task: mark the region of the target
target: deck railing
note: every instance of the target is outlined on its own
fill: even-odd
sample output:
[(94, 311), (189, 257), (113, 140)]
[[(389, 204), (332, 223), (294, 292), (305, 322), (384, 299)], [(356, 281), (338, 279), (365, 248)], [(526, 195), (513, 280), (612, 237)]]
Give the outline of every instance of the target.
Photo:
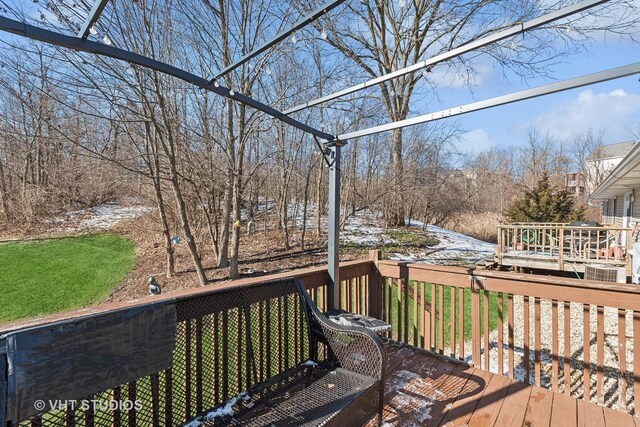
[(388, 337), (449, 357), (473, 363), (478, 368), (545, 387), (554, 391), (628, 411), (634, 412), (634, 396), (640, 396), (640, 288), (634, 285), (606, 284), (569, 279), (486, 271), (475, 272), (463, 268), (379, 261), (378, 265), (383, 291), (383, 301), (380, 317), (395, 326)]
[[(379, 260), (379, 253), (374, 253), (374, 259), (341, 263), (341, 308), (376, 317), (393, 325), (386, 337), (446, 357), (469, 363), (481, 369), (545, 387), (561, 393), (635, 413), (634, 396), (640, 396), (640, 288), (632, 285), (608, 284), (542, 276), (525, 275)], [(141, 400), (142, 408), (124, 412), (105, 412), (75, 411), (64, 424), (83, 426), (99, 425), (175, 425), (187, 421), (208, 408), (219, 406), (246, 388), (249, 377), (244, 355), (247, 330), (235, 312), (223, 313), (207, 301), (212, 292), (278, 278), (294, 276), (300, 278), (321, 310), (326, 309), (328, 276), (325, 268), (313, 268), (205, 288), (178, 292), (165, 297), (175, 300), (178, 315), (177, 338), (180, 342), (173, 368), (142, 378), (132, 378), (128, 384), (96, 394), (93, 398)], [(287, 360), (276, 355), (300, 352), (294, 332), (288, 335), (272, 336), (273, 353), (266, 353), (261, 370), (282, 369)], [(128, 307), (149, 305), (140, 301), (125, 304), (109, 305), (0, 327), (0, 335), (11, 330)], [(257, 306), (258, 320), (285, 323), (292, 320), (264, 306)], [(21, 421), (21, 425), (55, 425), (54, 418), (61, 415), (51, 413)], [(156, 304), (164, 295), (150, 299)], [(0, 357), (0, 369), (7, 360)], [(274, 347), (281, 340), (284, 347)]]
[[(305, 347), (304, 329), (301, 325), (302, 310), (293, 306), (299, 302), (290, 295), (279, 295), (277, 290), (272, 297), (267, 287), (252, 287), (253, 291), (268, 295), (246, 307), (236, 301), (241, 297), (226, 296), (224, 301), (214, 295), (222, 290), (234, 290), (268, 280), (295, 276), (302, 281), (322, 308), (326, 299), (326, 286), (328, 279), (326, 268), (314, 268), (247, 280), (150, 298), (145, 302), (106, 305), (13, 324), (0, 326), (0, 336), (6, 333), (39, 325), (49, 325), (59, 320), (80, 318), (126, 308), (146, 307), (168, 301), (175, 304), (176, 320), (175, 343), (170, 367), (139, 378), (130, 378), (127, 383), (84, 397), (82, 401), (71, 407), (65, 400), (63, 409), (56, 409), (8, 423), (3, 422), (7, 366), (6, 349), (0, 339), (0, 425), (15, 426), (138, 426), (142, 425), (165, 426), (183, 425), (190, 420), (226, 403), (254, 385), (307, 360), (309, 349)], [(340, 269), (343, 307), (366, 311), (375, 304), (364, 296), (375, 296), (376, 292), (364, 293), (375, 268), (371, 260), (342, 263)], [(110, 402), (135, 402), (135, 406), (104, 410)], [(259, 366), (250, 364), (249, 351), (260, 361)], [(41, 392), (47, 389), (47, 384), (39, 384)], [(100, 402), (97, 411), (93, 402)], [(86, 355), (90, 358), (100, 355)]]
[(627, 265), (629, 257), (625, 257), (631, 242), (631, 229), (611, 226), (601, 227), (580, 227), (557, 223), (516, 223), (498, 225), (498, 234), (497, 257), (501, 261), (506, 257), (512, 256), (551, 261), (557, 261), (559, 270), (564, 270), (564, 263), (599, 263), (606, 264)]

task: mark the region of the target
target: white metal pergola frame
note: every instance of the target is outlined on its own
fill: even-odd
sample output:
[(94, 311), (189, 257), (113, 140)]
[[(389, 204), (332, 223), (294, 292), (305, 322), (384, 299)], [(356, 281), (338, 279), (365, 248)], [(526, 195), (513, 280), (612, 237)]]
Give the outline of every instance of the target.
[(250, 106), (311, 135), (323, 154), (329, 166), (328, 273), (329, 277), (328, 290), (329, 309), (339, 309), (339, 235), (340, 213), (340, 168), (341, 148), (349, 140), (404, 127), (416, 125), (471, 112), (619, 78), (640, 73), (640, 62), (485, 100), (378, 126), (337, 135), (324, 132), (292, 118), (290, 114), (340, 98), (350, 94), (435, 65), (442, 62), (586, 10), (604, 3), (609, 0), (585, 0), (557, 10), (526, 22), (514, 23), (513, 27), (509, 28), (410, 66), (288, 109), (282, 112), (243, 94), (238, 93), (220, 85), (218, 79), (287, 38), (296, 31), (309, 24), (342, 4), (346, 0), (331, 0), (300, 19), (293, 25), (215, 74), (214, 78), (206, 79), (165, 63), (122, 49), (88, 40), (91, 27), (98, 21), (109, 0), (94, 0), (94, 4), (76, 36), (66, 35), (0, 16), (0, 30), (35, 40), (75, 50), (109, 57), (167, 74), (219, 95)]

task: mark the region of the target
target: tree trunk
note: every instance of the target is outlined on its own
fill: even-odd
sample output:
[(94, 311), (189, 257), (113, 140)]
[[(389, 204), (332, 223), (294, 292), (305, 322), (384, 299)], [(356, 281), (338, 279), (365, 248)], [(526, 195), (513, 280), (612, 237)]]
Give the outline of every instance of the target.
[(402, 129), (394, 129), (392, 136), (391, 169), (392, 169), (392, 180), (391, 185), (393, 186), (388, 207), (388, 211), (386, 221), (388, 226), (405, 226), (405, 203), (403, 191), (404, 186), (403, 183), (404, 178), (403, 170), (402, 141)]
[(175, 275), (175, 268), (174, 255), (170, 232), (162, 193), (159, 178), (154, 177), (154, 186), (159, 214), (162, 227), (166, 254), (166, 277), (169, 278)]
[[(227, 182), (224, 201), (222, 217), (222, 235), (220, 241), (220, 248), (217, 266), (219, 268), (224, 268), (229, 266), (229, 233), (232, 209), (234, 186), (234, 169), (232, 165), (229, 165)], [(231, 100), (227, 104), (228, 111), (227, 124), (227, 149), (229, 157), (232, 162), (235, 155), (235, 150), (233, 146), (235, 144), (233, 116), (233, 106)]]
[(179, 185), (177, 174), (172, 170), (171, 180), (180, 218), (181, 225), (185, 236), (185, 240), (196, 269), (200, 285), (205, 286), (208, 282), (201, 261), (201, 259), (197, 251), (197, 247), (193, 236), (187, 214), (186, 205), (183, 198), (181, 189)]
[(241, 228), (240, 222), (241, 218), (241, 174), (235, 174), (233, 182), (233, 220), (231, 248), (231, 254), (229, 258), (229, 276), (231, 279), (235, 279), (239, 278), (239, 252)]
[(303, 197), (303, 210), (302, 221), (301, 244), (301, 251), (305, 251), (305, 243), (307, 224), (307, 217), (309, 197), (309, 190), (312, 172), (314, 164), (311, 164), (309, 169), (306, 174), (304, 190)]
[(168, 223), (159, 174), (159, 163), (158, 156), (154, 155), (155, 167), (156, 169), (153, 177), (153, 182), (160, 219), (162, 227), (166, 254), (166, 277), (169, 278), (175, 275), (175, 270), (174, 253), (171, 239), (171, 235)]
[(9, 221), (10, 216), (9, 211), (8, 196), (3, 164), (0, 158), (0, 199), (2, 202), (3, 216), (5, 221)]

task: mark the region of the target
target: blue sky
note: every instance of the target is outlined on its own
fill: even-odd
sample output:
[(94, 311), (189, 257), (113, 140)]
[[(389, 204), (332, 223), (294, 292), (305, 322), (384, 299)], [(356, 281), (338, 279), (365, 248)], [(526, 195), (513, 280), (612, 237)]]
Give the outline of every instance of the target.
[[(566, 140), (573, 134), (590, 128), (596, 132), (602, 131), (604, 144), (634, 139), (634, 132), (640, 133), (640, 75), (625, 78), (504, 106), (456, 117), (464, 132), (458, 145), (460, 151), (474, 153), (490, 147), (503, 148), (522, 145), (526, 141), (528, 128), (534, 127), (543, 134), (548, 133), (559, 140)], [(455, 75), (438, 75), (439, 69), (434, 69), (439, 99), (423, 107), (418, 104), (411, 115), (418, 115), (497, 96), (552, 82), (550, 79), (535, 79), (523, 84), (518, 77), (503, 76), (501, 70), (495, 70), (489, 61), (479, 56), (477, 61), (479, 73), (472, 93)], [(556, 80), (571, 78), (639, 61), (638, 46), (628, 41), (618, 41), (610, 37), (607, 41), (602, 37), (588, 47), (587, 52), (566, 57), (563, 63), (554, 66), (551, 72)], [(6, 34), (0, 32), (0, 38), (7, 38)]]
[[(602, 131), (604, 144), (634, 139), (634, 131), (640, 131), (640, 75), (625, 78), (482, 111), (459, 116), (458, 121), (465, 131), (458, 147), (465, 152), (476, 152), (489, 147), (505, 148), (523, 144), (526, 140), (528, 128), (534, 127), (543, 134), (548, 132), (560, 140), (567, 139), (575, 132), (585, 131), (590, 128), (597, 132)], [(629, 42), (609, 41), (590, 45), (588, 52), (567, 57), (564, 62), (552, 68), (554, 79), (560, 80), (579, 76), (639, 61), (638, 46)], [(464, 104), (549, 83), (555, 80), (536, 79), (523, 84), (519, 78), (504, 79), (501, 73), (487, 65), (482, 71), (472, 95), (468, 89), (451, 87), (440, 89), (440, 102), (429, 110)]]

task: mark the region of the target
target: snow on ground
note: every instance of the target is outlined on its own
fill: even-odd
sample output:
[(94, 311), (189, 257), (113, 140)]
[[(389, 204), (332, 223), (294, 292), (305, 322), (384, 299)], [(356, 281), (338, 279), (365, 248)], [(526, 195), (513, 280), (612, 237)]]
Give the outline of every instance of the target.
[[(463, 234), (428, 224), (426, 231), (440, 242), (434, 246), (426, 246), (421, 250), (410, 253), (390, 253), (390, 259), (404, 261), (429, 263), (441, 265), (467, 265), (494, 256), (496, 244), (481, 241)], [(362, 211), (348, 217), (341, 231), (340, 239), (343, 244), (345, 243), (374, 248), (381, 248), (396, 245), (400, 242), (393, 238), (393, 230), (386, 229), (381, 226), (381, 219), (379, 215), (370, 211)], [(289, 207), (289, 213), (298, 227), (302, 227), (302, 207), (292, 203)], [(312, 228), (316, 225), (317, 210), (315, 204), (309, 204), (307, 211), (307, 227)], [(423, 227), (423, 222), (411, 220), (409, 226), (421, 231)], [(327, 228), (327, 218), (325, 214), (322, 219), (322, 227)]]
[(116, 203), (105, 203), (86, 209), (66, 213), (61, 216), (50, 221), (51, 224), (58, 226), (51, 231), (55, 232), (65, 232), (70, 233), (97, 230), (105, 230), (111, 228), (122, 221), (134, 219), (152, 210), (150, 207), (138, 206), (132, 206), (124, 207)]
[[(463, 234), (432, 225), (427, 225), (427, 231), (440, 242), (437, 246), (430, 247), (428, 252), (423, 256), (404, 256), (397, 254), (390, 258), (405, 261), (423, 262), (441, 265), (464, 265), (476, 262), (486, 258), (492, 257), (495, 252), (495, 244), (482, 241)], [(410, 220), (409, 227), (423, 227), (423, 223), (415, 220)]]

